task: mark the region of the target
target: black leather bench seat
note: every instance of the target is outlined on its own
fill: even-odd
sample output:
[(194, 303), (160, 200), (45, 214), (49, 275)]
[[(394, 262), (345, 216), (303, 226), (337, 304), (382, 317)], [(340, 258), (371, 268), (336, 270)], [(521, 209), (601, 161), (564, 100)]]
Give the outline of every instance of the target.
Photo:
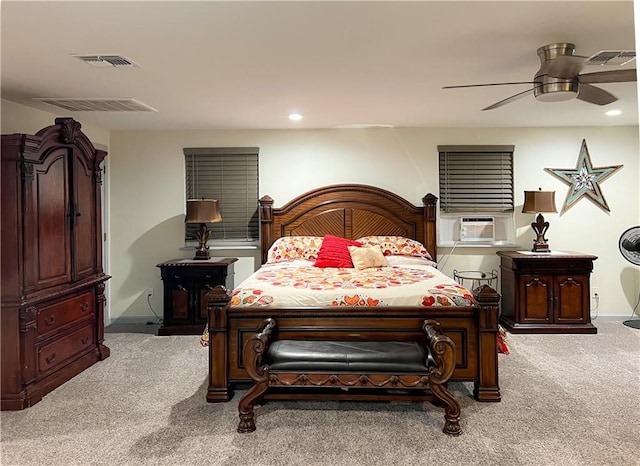
[(321, 341), (279, 340), (273, 342), (266, 351), (265, 360), (272, 372), (358, 372), (369, 373), (373, 372), (396, 373), (427, 373), (430, 367), (435, 367), (436, 364), (425, 346), (415, 342), (404, 342), (388, 341), (384, 342), (366, 341)]

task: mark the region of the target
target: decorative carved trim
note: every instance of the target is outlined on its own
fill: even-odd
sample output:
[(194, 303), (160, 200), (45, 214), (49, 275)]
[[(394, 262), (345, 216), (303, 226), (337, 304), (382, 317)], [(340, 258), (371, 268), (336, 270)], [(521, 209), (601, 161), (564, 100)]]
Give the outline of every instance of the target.
[(36, 306), (31, 306), (24, 308), (19, 309), (19, 330), (21, 333), (25, 333), (29, 331), (29, 329), (36, 327), (36, 320), (38, 309)]
[(77, 136), (81, 131), (81, 123), (71, 118), (56, 118), (55, 123), (60, 126), (60, 138), (64, 144), (74, 144)]
[(207, 304), (207, 312), (209, 323), (209, 333), (221, 332), (226, 334), (227, 328), (227, 311), (229, 302), (231, 298), (231, 290), (224, 286), (219, 285), (205, 293), (204, 298)]
[(33, 182), (35, 176), (34, 173), (34, 166), (33, 162), (25, 160), (22, 160), (21, 164), (22, 178), (24, 181)]
[(69, 286), (69, 288), (65, 288), (63, 289), (57, 288), (50, 293), (38, 295), (37, 299), (30, 300), (31, 303), (36, 304), (43, 302), (43, 301), (55, 299), (85, 289), (89, 289), (94, 286), (102, 284), (103, 288), (102, 294), (104, 294), (104, 282), (110, 279), (111, 276), (103, 274), (98, 274), (87, 279)]
[(99, 167), (95, 167), (94, 170), (94, 176), (97, 184), (102, 185), (102, 169)]
[(367, 386), (379, 388), (385, 387), (420, 388), (429, 388), (429, 376), (425, 374), (421, 376), (386, 374), (382, 375), (376, 374), (357, 374), (351, 373), (347, 374), (329, 373), (325, 374), (291, 373), (283, 373), (269, 372), (269, 386), (313, 386), (317, 387), (326, 386), (349, 387)]

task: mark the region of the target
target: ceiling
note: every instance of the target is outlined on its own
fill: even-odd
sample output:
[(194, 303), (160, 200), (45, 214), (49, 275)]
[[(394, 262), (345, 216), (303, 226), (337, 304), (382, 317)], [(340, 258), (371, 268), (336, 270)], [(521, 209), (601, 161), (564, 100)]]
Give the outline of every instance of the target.
[[(604, 107), (576, 100), (546, 103), (529, 96), (493, 110), (481, 111), (487, 106), (529, 88), (528, 84), (442, 90), (447, 85), (531, 80), (540, 65), (536, 48), (554, 42), (576, 43), (576, 55), (589, 56), (601, 50), (635, 50), (633, 1), (435, 1), (385, 2), (237, 1), (38, 2), (1, 1), (1, 98), (112, 130), (324, 128), (375, 125), (403, 127), (532, 127), (638, 125), (637, 83), (613, 83), (599, 85), (620, 99)], [(158, 111), (68, 112), (32, 99), (41, 98), (132, 98)], [(95, 68), (71, 54), (113, 54), (123, 56), (140, 66)], [(292, 122), (286, 116), (294, 110), (304, 115), (302, 121)], [(621, 109), (623, 114), (614, 118), (603, 115), (606, 109)], [(612, 69), (608, 66), (600, 68), (590, 67), (582, 72)], [(623, 67), (635, 68), (635, 61)]]

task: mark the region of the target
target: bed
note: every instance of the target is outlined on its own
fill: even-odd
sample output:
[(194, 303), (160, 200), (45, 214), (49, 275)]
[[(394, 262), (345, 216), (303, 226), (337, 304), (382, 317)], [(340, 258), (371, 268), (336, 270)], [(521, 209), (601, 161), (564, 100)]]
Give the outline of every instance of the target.
[[(358, 245), (376, 248), (376, 240), (387, 260), (387, 266), (372, 269), (379, 273), (385, 270), (394, 270), (406, 277), (405, 272), (398, 272), (404, 262), (416, 275), (427, 274), (428, 258), (437, 258), (436, 233), (436, 211), (437, 197), (432, 194), (424, 195), (422, 206), (416, 206), (392, 192), (373, 186), (358, 184), (340, 184), (318, 188), (300, 195), (279, 208), (273, 208), (273, 198), (264, 195), (259, 201), (262, 265), (258, 271), (233, 290), (217, 287), (207, 293), (209, 364), (207, 402), (230, 401), (235, 388), (251, 381), (243, 364), (243, 346), (252, 337), (264, 319), (277, 319), (279, 339), (320, 340), (423, 341), (424, 335), (419, 331), (421, 322), (428, 318), (440, 322), (444, 332), (456, 344), (456, 366), (450, 381), (473, 382), (474, 399), (483, 402), (498, 402), (501, 397), (498, 382), (498, 317), (499, 295), (487, 285), (468, 291), (433, 267), (428, 274), (442, 280), (448, 291), (441, 296), (430, 295), (420, 301), (408, 301), (401, 296), (390, 297), (383, 294), (382, 305), (374, 298), (363, 298), (357, 293), (344, 292), (344, 299), (334, 299), (329, 303), (313, 297), (311, 303), (301, 298), (293, 301), (279, 301), (256, 275), (265, 273), (283, 282), (291, 276), (281, 270), (291, 266), (273, 259), (278, 254), (276, 245), (293, 239), (320, 247), (323, 240), (330, 237), (345, 240), (365, 239), (366, 245), (359, 241)], [(400, 238), (424, 255), (423, 262), (417, 257), (394, 257), (380, 245), (379, 238)], [(305, 259), (312, 264), (302, 285), (297, 287), (302, 296), (312, 277), (321, 272), (313, 264), (317, 259), (315, 250)], [(335, 275), (346, 270), (327, 267), (322, 269)], [(333, 285), (343, 291), (340, 282), (332, 281)], [(298, 247), (298, 253), (304, 254), (308, 248)]]

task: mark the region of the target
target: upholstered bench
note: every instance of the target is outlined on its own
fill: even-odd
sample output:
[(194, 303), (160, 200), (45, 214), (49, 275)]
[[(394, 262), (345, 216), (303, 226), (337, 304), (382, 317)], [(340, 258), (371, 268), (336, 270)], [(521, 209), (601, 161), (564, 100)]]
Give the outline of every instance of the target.
[[(255, 431), (254, 407), (269, 390), (278, 389), (279, 399), (288, 399), (286, 394), (289, 389), (307, 389), (308, 398), (318, 399), (312, 390), (319, 388), (337, 388), (335, 399), (344, 399), (344, 391), (373, 390), (374, 395), (366, 399), (384, 401), (398, 399), (395, 395), (398, 391), (421, 391), (426, 399), (444, 407), (445, 415), (444, 433), (458, 436), (461, 432), (459, 423), (460, 405), (445, 385), (453, 373), (455, 362), (455, 346), (450, 338), (442, 334), (439, 322), (426, 319), (421, 327), (426, 335), (426, 344), (408, 341), (368, 341), (362, 340), (346, 341), (280, 340), (273, 338), (277, 331), (277, 325), (274, 319), (266, 319), (253, 337), (246, 341), (243, 354), (245, 367), (254, 383), (245, 393), (239, 402), (239, 418), (238, 432), (243, 433)], [(291, 399), (299, 399), (305, 396), (300, 390), (296, 390), (295, 395), (291, 391)], [(333, 399), (331, 395), (322, 397)]]

